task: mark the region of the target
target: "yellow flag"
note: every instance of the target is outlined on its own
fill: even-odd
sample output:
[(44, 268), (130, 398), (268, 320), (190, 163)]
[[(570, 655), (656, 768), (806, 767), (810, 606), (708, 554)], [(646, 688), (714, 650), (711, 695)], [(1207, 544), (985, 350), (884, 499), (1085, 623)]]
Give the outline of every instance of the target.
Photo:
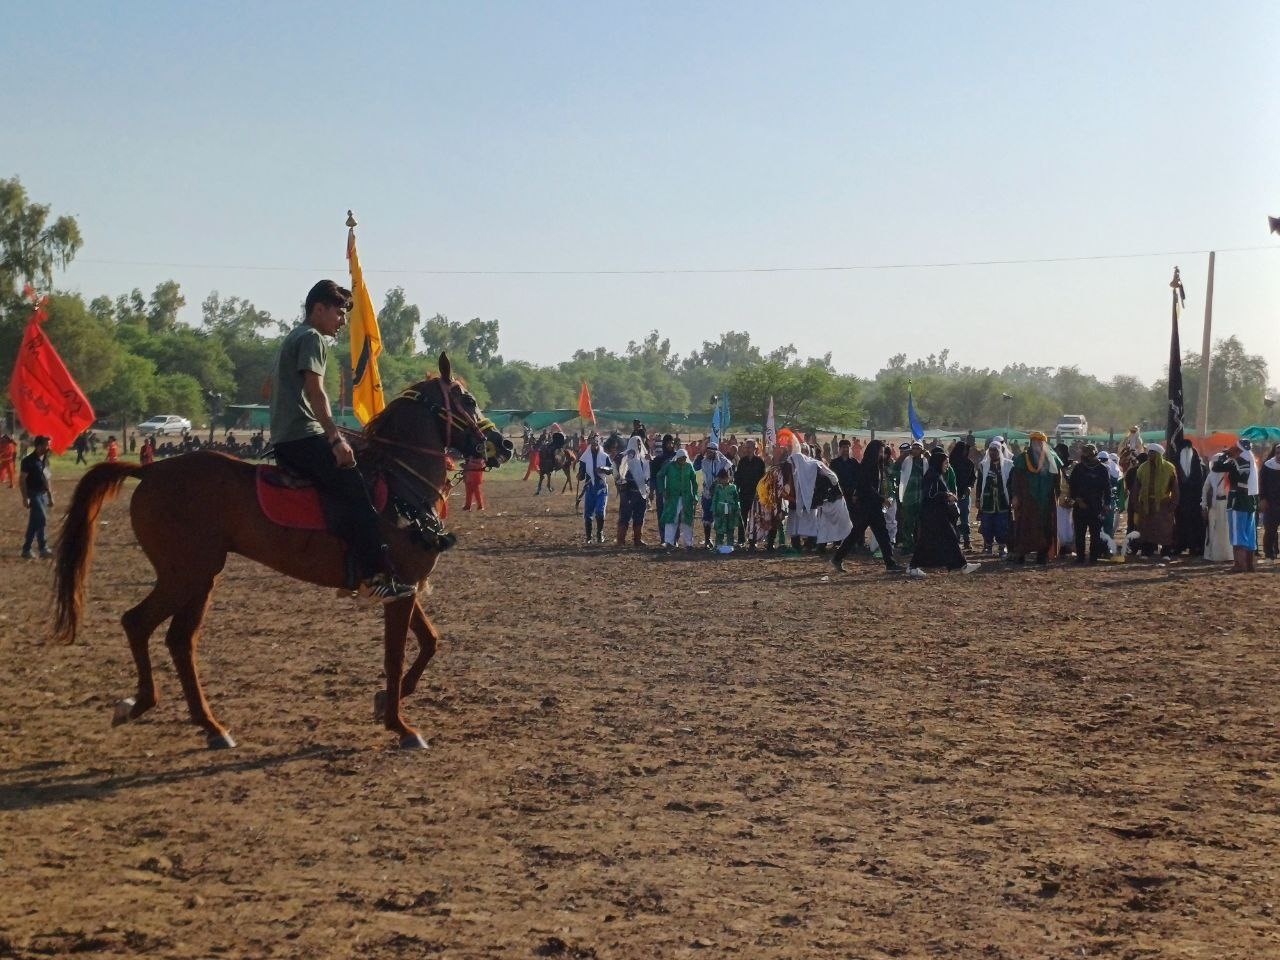
[(354, 226), (349, 228), (347, 251), (352, 282), (353, 306), (348, 319), (352, 366), (352, 381), (351, 400), (354, 414), (363, 425), (385, 408), (385, 402), (378, 364), (378, 358), (382, 349), (380, 332), (370, 296), (363, 277), (355, 242)]

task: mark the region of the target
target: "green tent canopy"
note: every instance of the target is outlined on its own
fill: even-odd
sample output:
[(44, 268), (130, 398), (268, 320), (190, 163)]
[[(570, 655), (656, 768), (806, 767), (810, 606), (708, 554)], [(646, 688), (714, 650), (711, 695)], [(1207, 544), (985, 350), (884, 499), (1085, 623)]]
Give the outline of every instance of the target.
[(1007, 441), (1015, 441), (1024, 442), (1029, 439), (1029, 434), (1020, 430), (1003, 428), (987, 428), (989, 429), (978, 431), (974, 431), (973, 435), (976, 439), (988, 441), (996, 437), (1002, 437)]
[(1272, 426), (1252, 425), (1241, 430), (1239, 436), (1255, 444), (1260, 443), (1280, 443), (1280, 428)]

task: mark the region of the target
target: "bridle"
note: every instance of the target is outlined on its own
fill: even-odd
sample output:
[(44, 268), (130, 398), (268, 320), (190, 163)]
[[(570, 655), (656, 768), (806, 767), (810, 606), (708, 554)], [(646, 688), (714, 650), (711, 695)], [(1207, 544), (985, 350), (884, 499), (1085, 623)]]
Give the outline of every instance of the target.
[(428, 456), (433, 456), (448, 461), (455, 453), (465, 459), (465, 452), (453, 447), (454, 430), (471, 435), (483, 447), (486, 429), (496, 429), (496, 425), (486, 418), (478, 417), (467, 412), (451, 398), (456, 382), (437, 379), (432, 381), (440, 385), (440, 399), (430, 398), (424, 390), (408, 388), (400, 393), (397, 399), (420, 404), (440, 420), (443, 428), (443, 445), (438, 447), (396, 440), (371, 433), (362, 434), (365, 440), (377, 444), (404, 449)]

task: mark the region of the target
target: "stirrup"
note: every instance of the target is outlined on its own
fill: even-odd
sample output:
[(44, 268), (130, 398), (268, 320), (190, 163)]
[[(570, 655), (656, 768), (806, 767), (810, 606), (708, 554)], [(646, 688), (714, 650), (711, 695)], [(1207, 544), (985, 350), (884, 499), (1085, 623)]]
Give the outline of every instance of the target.
[(401, 583), (385, 574), (381, 574), (362, 582), (357, 591), (360, 599), (372, 602), (388, 603), (412, 597), (416, 594), (416, 589), (413, 585)]

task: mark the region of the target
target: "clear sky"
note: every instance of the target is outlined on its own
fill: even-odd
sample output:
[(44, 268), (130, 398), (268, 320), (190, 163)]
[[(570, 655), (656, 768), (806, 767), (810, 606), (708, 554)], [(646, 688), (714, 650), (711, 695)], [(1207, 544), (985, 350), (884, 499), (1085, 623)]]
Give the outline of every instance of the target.
[(870, 376), (895, 351), (919, 357), (945, 347), (963, 364), (1076, 364), (1088, 372), (1158, 377), (1168, 356), (1168, 277), (1181, 264), (1189, 296), (1182, 343), (1199, 348), (1207, 257), (1169, 256), (1043, 264), (834, 272), (605, 275), (449, 275), (429, 271), (575, 271), (839, 266), (1088, 256), (1264, 246), (1218, 256), (1214, 333), (1236, 334), (1280, 376), (1280, 239), (1266, 235), (1266, 215), (1280, 215), (1280, 20), (1275, 3), (912, 3), (297, 3), (53, 2), (37, 5), (11, 1), (0, 47), (7, 135), (0, 142), (0, 175), (19, 175), (32, 197), (79, 219), (86, 246), (58, 284), (94, 296), (179, 280), (195, 322), (200, 300), (213, 288), (289, 318), (314, 279), (344, 273), (345, 209), (357, 210), (361, 253), (376, 303), (396, 283), (428, 314), (500, 319), (503, 356), (547, 363), (599, 344), (620, 350), (656, 327), (683, 353), (727, 329), (747, 330), (765, 348), (793, 341), (804, 356), (832, 352), (838, 370)]

